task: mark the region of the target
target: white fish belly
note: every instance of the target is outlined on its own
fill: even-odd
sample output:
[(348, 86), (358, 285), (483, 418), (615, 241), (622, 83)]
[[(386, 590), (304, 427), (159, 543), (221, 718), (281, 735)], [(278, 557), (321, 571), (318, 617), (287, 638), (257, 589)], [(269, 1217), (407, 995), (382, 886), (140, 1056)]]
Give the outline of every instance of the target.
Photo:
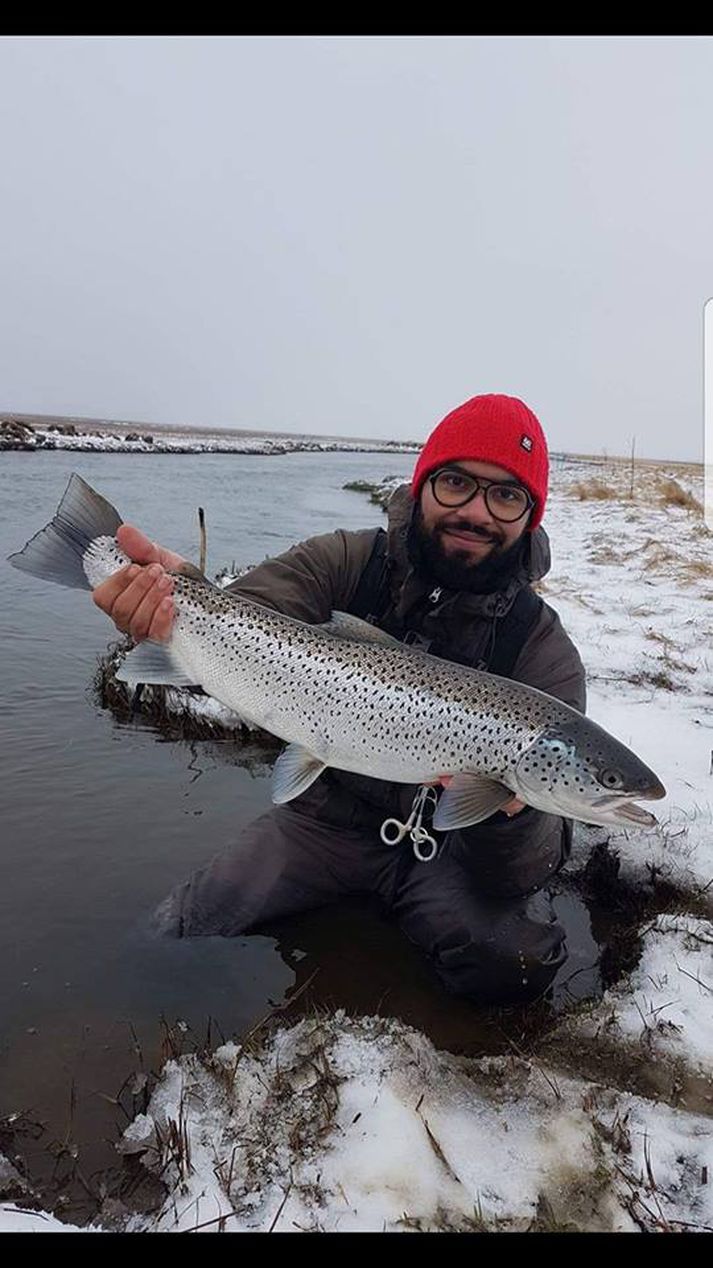
[(328, 765), (367, 776), (404, 783), (416, 783), (464, 770), (477, 771), (499, 777), (506, 773), (513, 735), (502, 735), (499, 744), (486, 741), (483, 718), (475, 711), (425, 689), (418, 691), (356, 670), (353, 663), (324, 655), (324, 646), (298, 654), (267, 636), (246, 639), (237, 627), (223, 622), (200, 638), (178, 618), (169, 651), (203, 689), (241, 716), (286, 741), (300, 744)]

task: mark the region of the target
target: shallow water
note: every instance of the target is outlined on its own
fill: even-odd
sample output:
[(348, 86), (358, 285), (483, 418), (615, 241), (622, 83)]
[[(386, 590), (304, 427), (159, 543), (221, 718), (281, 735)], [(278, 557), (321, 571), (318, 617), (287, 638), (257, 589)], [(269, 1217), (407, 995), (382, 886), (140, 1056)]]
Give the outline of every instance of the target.
[[(446, 997), (418, 953), (377, 915), (355, 904), (285, 922), (278, 936), (172, 942), (147, 938), (142, 923), (163, 896), (231, 839), (239, 825), (269, 805), (268, 776), (225, 764), (206, 746), (167, 742), (143, 726), (122, 726), (96, 705), (89, 686), (97, 660), (113, 637), (113, 628), (84, 593), (43, 583), (4, 565), (0, 642), (2, 650), (2, 881), (0, 885), (0, 999), (2, 1003), (0, 1114), (31, 1109), (58, 1136), (70, 1128), (70, 1086), (77, 1085), (70, 1133), (87, 1141), (88, 1163), (99, 1166), (116, 1112), (102, 1097), (114, 1093), (130, 1070), (159, 1061), (160, 1017), (182, 1018), (199, 1034), (213, 1017), (224, 1035), (240, 1034), (317, 969), (310, 998), (358, 1012), (386, 1008), (429, 1033), (438, 1044), (476, 1053), (483, 1043), (473, 1006)], [(189, 557), (198, 558), (197, 506), (206, 508), (209, 573), (228, 563), (253, 564), (314, 533), (378, 524), (381, 513), (361, 494), (343, 491), (345, 481), (408, 473), (412, 459), (392, 454), (340, 454), (153, 456), (13, 452), (0, 455), (0, 557), (5, 558), (48, 521), (74, 469), (114, 503), (122, 516)], [(582, 904), (564, 893), (555, 900), (559, 916), (570, 930), (570, 959), (561, 972), (559, 999), (598, 989), (597, 951)]]

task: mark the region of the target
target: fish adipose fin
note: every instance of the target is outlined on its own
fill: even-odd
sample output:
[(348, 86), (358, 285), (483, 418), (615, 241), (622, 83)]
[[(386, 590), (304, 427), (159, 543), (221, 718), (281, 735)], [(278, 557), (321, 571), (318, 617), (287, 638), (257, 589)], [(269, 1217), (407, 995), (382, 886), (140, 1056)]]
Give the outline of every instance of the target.
[(404, 645), (397, 639), (370, 623), (350, 614), (335, 610), (332, 614), (330, 620), (317, 627), (335, 636), (355, 641), (377, 643), (404, 649)]
[(433, 828), (439, 831), (450, 831), (475, 825), (488, 818), (513, 798), (513, 792), (501, 783), (483, 776), (461, 773), (453, 778), (441, 796), (433, 818)]
[(95, 538), (103, 536), (114, 537), (122, 521), (114, 507), (75, 473), (71, 477), (53, 520), (30, 540), (21, 551), (8, 557), (14, 567), (38, 577), (74, 588), (91, 589), (82, 564), (84, 553)]
[(319, 776), (327, 765), (299, 744), (291, 743), (279, 756), (274, 766), (272, 780), (272, 801), (277, 804), (283, 804), (304, 792)]
[(133, 686), (138, 683), (177, 686), (197, 686), (195, 678), (187, 675), (173, 661), (165, 645), (146, 640), (137, 645), (125, 658), (116, 675), (117, 680)]

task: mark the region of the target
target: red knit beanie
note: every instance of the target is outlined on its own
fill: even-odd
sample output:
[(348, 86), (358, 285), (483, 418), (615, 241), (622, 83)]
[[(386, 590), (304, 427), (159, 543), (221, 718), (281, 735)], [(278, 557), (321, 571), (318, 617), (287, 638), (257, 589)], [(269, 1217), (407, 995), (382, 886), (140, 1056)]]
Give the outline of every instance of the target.
[(428, 475), (443, 465), (460, 460), (482, 461), (503, 467), (528, 489), (535, 501), (527, 528), (532, 532), (541, 522), (547, 497), (549, 464), (546, 440), (537, 417), (520, 399), (500, 394), (487, 394), (473, 397), (447, 415), (435, 428), (427, 440), (415, 467), (411, 489), (414, 499), (418, 498), (424, 482)]

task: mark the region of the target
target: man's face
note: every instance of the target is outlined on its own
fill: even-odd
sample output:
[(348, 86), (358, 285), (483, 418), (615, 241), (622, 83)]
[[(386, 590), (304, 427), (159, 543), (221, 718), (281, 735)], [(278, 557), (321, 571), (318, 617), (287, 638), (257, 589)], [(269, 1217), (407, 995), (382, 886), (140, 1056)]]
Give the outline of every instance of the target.
[[(493, 517), (487, 507), (482, 489), (462, 507), (445, 507), (436, 502), (429, 479), (424, 482), (420, 495), (416, 529), (430, 569), (442, 576), (447, 585), (467, 588), (470, 580), (495, 571), (502, 557), (517, 544), (525, 532), (532, 512), (527, 513), (515, 522), (503, 522)], [(518, 483), (515, 477), (504, 468), (480, 461), (461, 460), (446, 465), (469, 474), (491, 480)], [(477, 570), (487, 560), (486, 568)]]

